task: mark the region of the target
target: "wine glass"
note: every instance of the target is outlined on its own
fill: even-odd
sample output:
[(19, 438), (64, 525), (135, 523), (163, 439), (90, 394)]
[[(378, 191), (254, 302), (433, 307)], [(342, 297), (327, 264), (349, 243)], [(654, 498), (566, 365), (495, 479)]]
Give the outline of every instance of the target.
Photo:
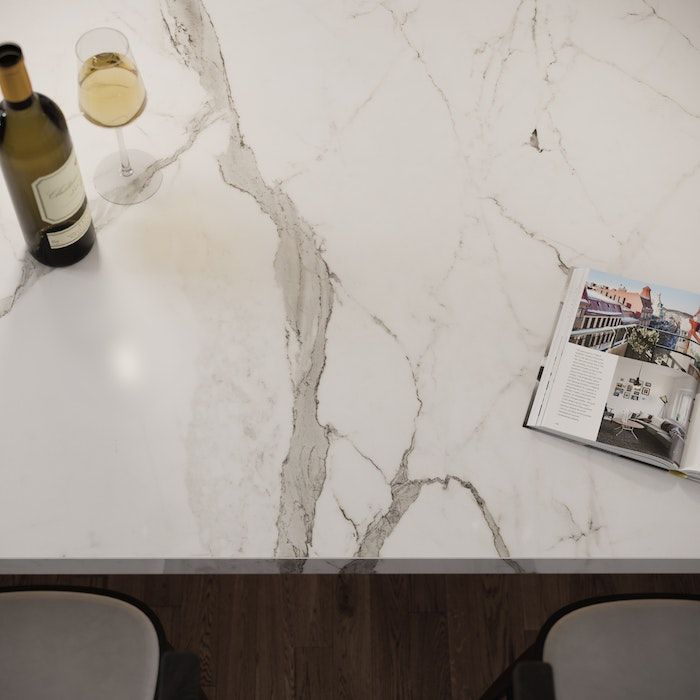
[(144, 110), (146, 103), (146, 91), (129, 46), (128, 40), (119, 30), (100, 26), (85, 33), (76, 42), (75, 49), (79, 64), (78, 75), (80, 110), (89, 121), (100, 126), (114, 129), (117, 137), (119, 151), (107, 157), (99, 164), (94, 176), (94, 187), (104, 199), (117, 204), (132, 204), (146, 200), (158, 190), (162, 181), (162, 173), (154, 167), (155, 159), (144, 151), (125, 148), (122, 127), (136, 119)]

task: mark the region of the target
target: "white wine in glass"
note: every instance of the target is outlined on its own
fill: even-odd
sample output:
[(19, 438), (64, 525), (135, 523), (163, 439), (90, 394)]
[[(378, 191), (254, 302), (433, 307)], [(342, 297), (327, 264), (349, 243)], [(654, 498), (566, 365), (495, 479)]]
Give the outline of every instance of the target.
[(83, 114), (89, 121), (99, 126), (115, 129), (120, 153), (109, 156), (99, 165), (94, 177), (95, 187), (102, 197), (117, 204), (131, 204), (143, 201), (153, 195), (161, 184), (162, 174), (153, 168), (154, 158), (143, 151), (126, 149), (121, 128), (136, 119), (144, 110), (147, 99), (144, 85), (125, 36), (119, 31), (108, 28), (96, 28), (82, 35), (76, 44), (76, 53), (79, 61), (78, 78), (80, 107)]
[(92, 56), (83, 63), (79, 71), (79, 95), (81, 111), (88, 120), (100, 126), (109, 127), (121, 127), (131, 122), (143, 112), (146, 104), (146, 93), (144, 85), (133, 61), (119, 53), (106, 52)]

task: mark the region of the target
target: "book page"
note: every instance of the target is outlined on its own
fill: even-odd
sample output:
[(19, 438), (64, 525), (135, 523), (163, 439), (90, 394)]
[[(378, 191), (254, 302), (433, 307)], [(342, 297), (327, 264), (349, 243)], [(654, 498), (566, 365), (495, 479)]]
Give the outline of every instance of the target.
[[(536, 423), (529, 418), (528, 425), (543, 428), (583, 441), (592, 441), (650, 463), (664, 463), (672, 470), (682, 464), (700, 469), (700, 428), (690, 433), (690, 418), (700, 379), (700, 295), (594, 270), (584, 270), (584, 280), (578, 284), (578, 297), (572, 300), (573, 283), (568, 293), (560, 321), (566, 321), (567, 327), (558, 326), (557, 335), (552, 344), (552, 356), (547, 358), (540, 387), (533, 404), (538, 410)], [(682, 459), (687, 446), (688, 455)]]
[(596, 440), (603, 415), (609, 390), (617, 365), (617, 358), (569, 343), (564, 348), (559, 365), (556, 380), (547, 399), (540, 426), (586, 440)]
[(533, 398), (526, 417), (525, 425), (529, 427), (536, 427), (540, 426), (546, 403), (554, 381), (557, 375), (557, 369), (568, 340), (570, 331), (576, 315), (580, 297), (587, 275), (588, 270), (579, 268), (572, 271), (567, 289), (560, 310), (553, 334), (545, 354), (544, 364), (540, 369), (538, 381)]

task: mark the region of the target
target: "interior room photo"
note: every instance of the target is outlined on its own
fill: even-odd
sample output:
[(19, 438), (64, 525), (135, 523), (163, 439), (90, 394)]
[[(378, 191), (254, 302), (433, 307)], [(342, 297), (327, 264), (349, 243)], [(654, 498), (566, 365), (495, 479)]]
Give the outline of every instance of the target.
[(680, 459), (686, 440), (690, 417), (698, 387), (696, 380), (686, 373), (642, 361), (619, 358), (608, 395), (597, 441), (619, 447), (641, 451), (671, 460)]
[(696, 700), (700, 695), (700, 466), (678, 460), (700, 449), (694, 406), (700, 372), (700, 1), (690, 0), (1, 0), (0, 21), (0, 700)]

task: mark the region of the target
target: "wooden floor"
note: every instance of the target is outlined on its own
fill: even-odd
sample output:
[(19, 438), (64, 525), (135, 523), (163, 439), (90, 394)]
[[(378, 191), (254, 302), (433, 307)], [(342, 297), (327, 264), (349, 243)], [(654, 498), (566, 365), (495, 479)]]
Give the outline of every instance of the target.
[(473, 576), (221, 576), (108, 576), (73, 577), (0, 576), (0, 585), (56, 584), (106, 587), (136, 596), (151, 606), (161, 618), (170, 642), (177, 649), (194, 651), (201, 657), (203, 681), (209, 700), (231, 700), (254, 698), (431, 698), (478, 698), (494, 677), (528, 646), (549, 614), (567, 603), (587, 597), (615, 593), (650, 592), (700, 593), (700, 576), (595, 576), (513, 575)]

